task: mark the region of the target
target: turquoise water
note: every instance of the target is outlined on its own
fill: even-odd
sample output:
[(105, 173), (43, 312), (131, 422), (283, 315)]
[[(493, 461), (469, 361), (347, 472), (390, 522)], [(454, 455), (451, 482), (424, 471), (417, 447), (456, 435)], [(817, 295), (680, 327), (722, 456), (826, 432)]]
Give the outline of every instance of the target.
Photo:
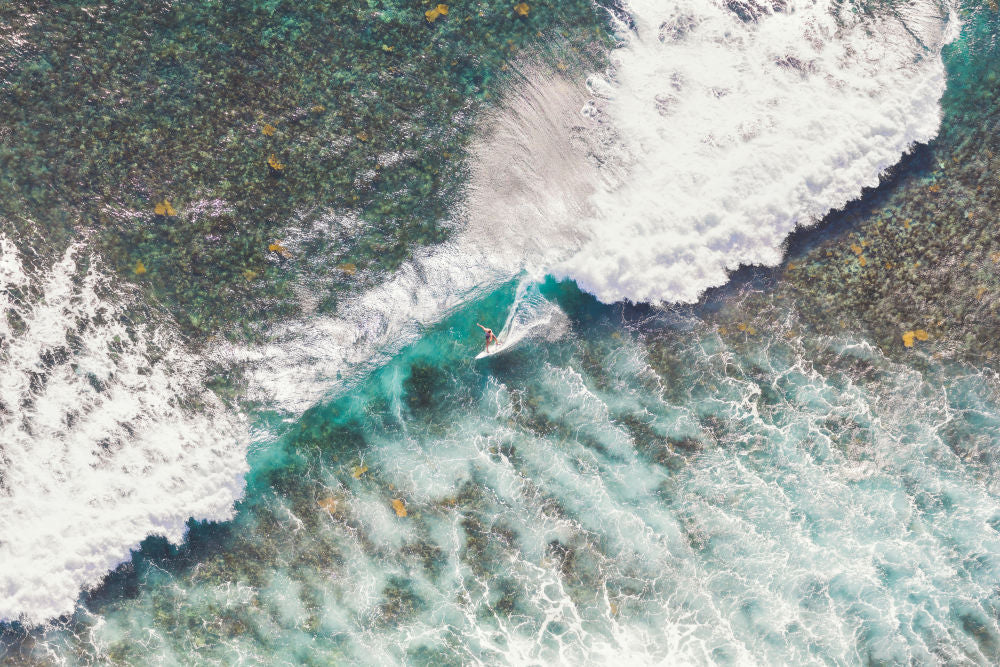
[[(232, 523), (195, 525), (179, 550), (154, 539), (87, 601), (87, 612), (45, 634), (45, 652), (135, 662), (155, 660), (411, 663), (635, 661), (833, 663), (990, 662), (998, 647), (995, 588), (1000, 571), (1000, 510), (996, 473), (1000, 407), (996, 373), (922, 359), (921, 371), (887, 359), (863, 339), (800, 336), (793, 311), (757, 314), (753, 332), (722, 333), (695, 310), (669, 313), (601, 306), (569, 284), (547, 282), (541, 291), (567, 318), (489, 361), (472, 362), (467, 351), (479, 342), (466, 323), (503, 315), (515, 292), (511, 285), (453, 314), (346, 395), (316, 407), (283, 428), (281, 437), (251, 450), (247, 493)], [(405, 502), (405, 518), (393, 511), (394, 499)]]
[[(1000, 650), (1000, 375), (972, 334), (996, 324), (997, 264), (988, 245), (964, 250), (946, 207), (921, 202), (946, 247), (911, 249), (919, 261), (950, 267), (975, 259), (976, 281), (939, 291), (937, 306), (954, 313), (975, 304), (974, 315), (936, 326), (903, 280), (885, 296), (895, 274), (870, 278), (857, 267), (885, 201), (917, 199), (929, 171), (969, 178), (968, 209), (989, 209), (998, 187), (977, 175), (993, 140), (966, 162), (967, 138), (996, 123), (996, 17), (986, 5), (965, 17), (965, 31), (946, 51), (949, 82), (941, 140), (911, 157), (862, 204), (818, 229), (799, 232), (778, 268), (743, 269), (692, 305), (603, 304), (572, 281), (484, 264), (462, 242), (460, 188), (476, 189), (476, 122), (494, 112), (483, 78), (509, 61), (489, 55), (440, 80), (411, 72), (400, 80), (451, 87), (431, 113), (456, 114), (456, 135), (414, 143), (407, 163), (433, 171), (444, 147), (461, 154), (455, 186), (390, 230), (405, 170), (369, 188), (356, 206), (331, 182), (275, 180), (284, 190), (269, 219), (191, 255), (211, 269), (184, 285), (185, 238), (215, 234), (247, 216), (241, 199), (178, 219), (175, 233), (131, 239), (114, 225), (77, 230), (41, 216), (17, 186), (1, 192), (8, 219), (0, 232), (0, 346), (6, 379), (0, 386), (0, 491), (5, 517), (0, 546), (36, 529), (49, 546), (34, 559), (60, 565), (4, 578), (0, 659), (15, 664), (995, 664)], [(508, 37), (558, 63), (579, 44), (571, 31), (603, 26), (585, 62), (604, 62), (608, 15), (581, 3), (560, 13), (539, 2), (530, 16), (553, 10), (535, 33), (516, 23)], [(204, 2), (190, 21), (219, 13), (275, 48), (332, 30), (318, 18), (342, 10), (254, 5), (257, 14), (286, 15), (279, 35), (249, 21), (245, 13)], [(517, 15), (504, 9), (459, 37), (450, 25), (448, 49), (496, 47), (483, 31)], [(431, 5), (372, 3), (387, 27), (406, 33)], [(46, 536), (44, 518), (14, 523), (37, 505), (52, 513), (77, 503), (94, 509)], [(886, 310), (887, 332), (824, 303), (866, 301)], [(436, 247), (458, 249), (447, 260), (472, 273), (434, 274), (445, 263), (405, 264)], [(480, 322), (499, 330), (511, 346), (482, 361)], [(301, 131), (301, 155), (340, 135), (325, 125)], [(30, 460), (32, 451), (95, 471), (75, 485), (73, 466)], [(988, 236), (996, 214), (962, 220)], [(415, 228), (448, 227), (451, 247)], [(149, 263), (150, 283), (132, 262), (153, 255)], [(227, 200), (229, 183), (199, 201)], [(528, 136), (536, 118), (517, 106)], [(229, 251), (251, 257), (219, 268)], [(456, 3), (445, 22), (473, 9)], [(291, 254), (263, 250), (275, 240)], [(529, 106), (551, 112), (543, 95)], [(296, 68), (267, 63), (291, 78)], [(514, 168), (535, 175), (514, 153)], [(36, 136), (15, 146), (29, 153)], [(61, 233), (74, 240), (63, 255)]]

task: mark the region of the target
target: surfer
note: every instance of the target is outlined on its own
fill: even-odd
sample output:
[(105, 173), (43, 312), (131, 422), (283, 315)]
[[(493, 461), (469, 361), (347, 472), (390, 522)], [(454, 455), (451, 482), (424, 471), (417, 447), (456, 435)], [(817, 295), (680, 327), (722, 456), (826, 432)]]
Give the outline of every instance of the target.
[(477, 326), (484, 330), (486, 336), (485, 345), (485, 349), (486, 353), (489, 353), (489, 346), (491, 342), (492, 342), (498, 345), (498, 340), (497, 338), (491, 329), (486, 327), (481, 324), (477, 323)]

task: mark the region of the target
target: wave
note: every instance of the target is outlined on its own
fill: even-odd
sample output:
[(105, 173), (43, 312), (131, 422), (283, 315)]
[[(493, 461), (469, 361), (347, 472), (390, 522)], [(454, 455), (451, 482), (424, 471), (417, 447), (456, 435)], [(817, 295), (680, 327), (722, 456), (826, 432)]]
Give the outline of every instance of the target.
[[(940, 49), (955, 36), (957, 21), (947, 7), (926, 1), (874, 16), (851, 13), (832, 2), (767, 6), (702, 2), (662, 3), (634, 0), (622, 25), (624, 43), (608, 72), (579, 82), (568, 73), (537, 63), (522, 64), (501, 105), (483, 117), (470, 157), (471, 179), (463, 206), (454, 215), (462, 224), (450, 241), (425, 251), (376, 287), (345, 303), (336, 317), (310, 317), (273, 328), (269, 344), (253, 348), (225, 348), (220, 355), (247, 369), (252, 397), (296, 413), (383, 361), (456, 306), (524, 272), (570, 278), (603, 301), (692, 302), (707, 288), (723, 284), (740, 264), (777, 264), (789, 232), (854, 199), (917, 142), (930, 140), (938, 131), (945, 77)], [(332, 215), (317, 226), (332, 229), (351, 223)]]
[(935, 137), (941, 118), (939, 101), (946, 84), (940, 49), (953, 35), (957, 23), (942, 5), (914, 2), (902, 11), (870, 18), (852, 12), (851, 6), (825, 2), (778, 4), (773, 8), (740, 3), (679, 2), (666, 4), (649, 0), (629, 2), (636, 29), (608, 75), (589, 80), (595, 107), (617, 130), (629, 176), (619, 187), (598, 191), (592, 202), (597, 214), (584, 222), (586, 242), (557, 267), (556, 273), (572, 279), (603, 301), (694, 302), (706, 288), (724, 284), (730, 271), (749, 264), (775, 265), (781, 261), (783, 240), (798, 225), (808, 225), (878, 184), (880, 175), (915, 144)]
[(243, 493), (246, 464), (245, 427), (204, 385), (206, 373), (201, 362), (187, 354), (166, 322), (144, 322), (129, 305), (135, 299), (102, 276), (94, 260), (80, 261), (81, 248), (72, 247), (50, 268), (21, 254), (12, 241), (0, 234), (0, 349), (0, 563), (0, 619), (36, 623), (72, 611), (81, 588), (96, 584), (148, 535), (160, 535), (175, 543), (183, 538), (189, 516), (220, 521), (232, 517), (234, 501)]
[[(603, 301), (692, 301), (742, 263), (777, 264), (786, 234), (856, 197), (911, 146), (936, 135), (945, 80), (940, 54), (956, 24), (946, 7), (923, 1), (872, 18), (825, 1), (813, 5), (687, 2), (670, 4), (633, 0), (610, 71), (583, 82), (538, 64), (524, 65), (503, 104), (481, 121), (482, 130), (471, 154), (472, 178), (459, 218), (465, 223), (449, 242), (425, 251), (379, 285), (345, 304), (336, 317), (311, 317), (273, 328), (268, 345), (250, 348), (220, 346), (217, 355), (246, 369), (250, 396), (296, 413), (385, 359), (447, 312), (523, 272), (572, 278)], [(53, 266), (32, 266), (10, 240), (0, 240), (0, 419), (0, 617), (38, 621), (71, 611), (81, 588), (95, 584), (148, 534), (180, 541), (188, 518), (227, 519), (244, 487), (246, 426), (204, 387), (206, 368), (185, 350), (167, 320), (148, 324), (133, 316), (131, 296), (102, 276), (95, 260), (79, 261), (80, 247), (73, 247)]]
[[(392, 355), (451, 310), (490, 291), (528, 269), (550, 265), (579, 243), (576, 222), (590, 213), (589, 200), (601, 181), (617, 178), (613, 161), (602, 162), (598, 158), (609, 139), (600, 126), (578, 112), (587, 101), (585, 89), (564, 77), (535, 66), (523, 68), (518, 83), (500, 107), (480, 120), (481, 137), (472, 148), (471, 175), (466, 201), (456, 215), (465, 223), (447, 242), (417, 252), (414, 259), (374, 287), (343, 303), (335, 317), (313, 314), (271, 328), (268, 343), (251, 347), (223, 343), (218, 349), (219, 362), (239, 367), (245, 373), (248, 397), (290, 413), (300, 413), (325, 396), (346, 386), (352, 379), (385, 363)], [(317, 222), (310, 233), (336, 235), (341, 228), (353, 226), (357, 221), (332, 213)], [(322, 292), (322, 286), (312, 277), (300, 290), (305, 294)]]

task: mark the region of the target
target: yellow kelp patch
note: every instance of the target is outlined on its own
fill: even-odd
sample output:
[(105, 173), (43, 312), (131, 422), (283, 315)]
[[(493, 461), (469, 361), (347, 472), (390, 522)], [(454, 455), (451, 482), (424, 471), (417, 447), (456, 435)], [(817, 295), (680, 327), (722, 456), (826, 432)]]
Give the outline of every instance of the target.
[(338, 501), (334, 496), (329, 496), (318, 501), (319, 507), (331, 513), (331, 514), (336, 512), (338, 508)]
[(530, 11), (530, 7), (526, 2), (521, 2), (514, 6), (514, 11), (521, 16), (527, 16)]
[(908, 348), (914, 346), (914, 340), (925, 341), (929, 339), (929, 334), (926, 330), (918, 329), (917, 330), (907, 331), (902, 334), (903, 345)]
[(359, 479), (364, 473), (368, 471), (368, 467), (362, 463), (361, 465), (352, 467), (352, 475), (355, 479)]
[(425, 16), (428, 22), (434, 22), (440, 16), (446, 16), (448, 13), (448, 6), (444, 4), (439, 4), (434, 8), (425, 12)]
[(261, 128), (261, 132), (266, 136), (272, 136), (276, 133), (276, 127), (266, 122)]
[(165, 199), (155, 204), (154, 211), (156, 215), (161, 215), (172, 216), (176, 215), (176, 210), (172, 206), (168, 200)]
[(407, 517), (407, 510), (405, 504), (403, 500), (398, 498), (392, 500), (392, 506), (396, 513), (400, 517)]
[(276, 171), (280, 171), (284, 169), (284, 164), (279, 162), (275, 154), (272, 153), (268, 159), (267, 164), (271, 169)]
[(136, 275), (140, 275), (145, 274), (147, 270), (142, 261), (138, 260), (133, 270)]
[(268, 250), (275, 253), (280, 254), (282, 257), (289, 258), (292, 256), (291, 252), (286, 248), (278, 241), (276, 241), (268, 245)]

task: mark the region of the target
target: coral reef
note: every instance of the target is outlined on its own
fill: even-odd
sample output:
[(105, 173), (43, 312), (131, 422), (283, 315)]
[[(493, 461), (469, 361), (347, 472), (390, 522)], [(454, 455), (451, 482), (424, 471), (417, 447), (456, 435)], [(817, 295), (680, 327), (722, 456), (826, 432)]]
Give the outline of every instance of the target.
[(270, 239), (284, 236), (288, 227), (334, 226), (337, 218), (358, 218), (364, 223), (346, 236), (332, 233), (307, 250), (347, 267), (340, 288), (351, 289), (354, 269), (385, 272), (406, 259), (414, 246), (443, 240), (450, 209), (462, 187), (464, 147), (476, 110), (502, 87), (508, 62), (526, 48), (541, 53), (553, 38), (585, 59), (602, 57), (601, 41), (610, 40), (600, 10), (584, 0), (538, 3), (529, 16), (521, 16), (509, 6), (475, 2), (436, 6), (432, 23), (418, 4), (398, 0), (358, 5), (314, 1), (266, 0), (173, 3), (129, 1), (96, 6), (67, 3), (5, 3), (0, 9), (0, 206), (6, 224), (43, 226), (53, 247), (86, 233), (107, 261), (172, 308), (188, 331), (207, 333), (250, 316), (258, 320), (286, 316), (298, 307), (290, 286), (298, 262), (278, 263), (268, 249)]

